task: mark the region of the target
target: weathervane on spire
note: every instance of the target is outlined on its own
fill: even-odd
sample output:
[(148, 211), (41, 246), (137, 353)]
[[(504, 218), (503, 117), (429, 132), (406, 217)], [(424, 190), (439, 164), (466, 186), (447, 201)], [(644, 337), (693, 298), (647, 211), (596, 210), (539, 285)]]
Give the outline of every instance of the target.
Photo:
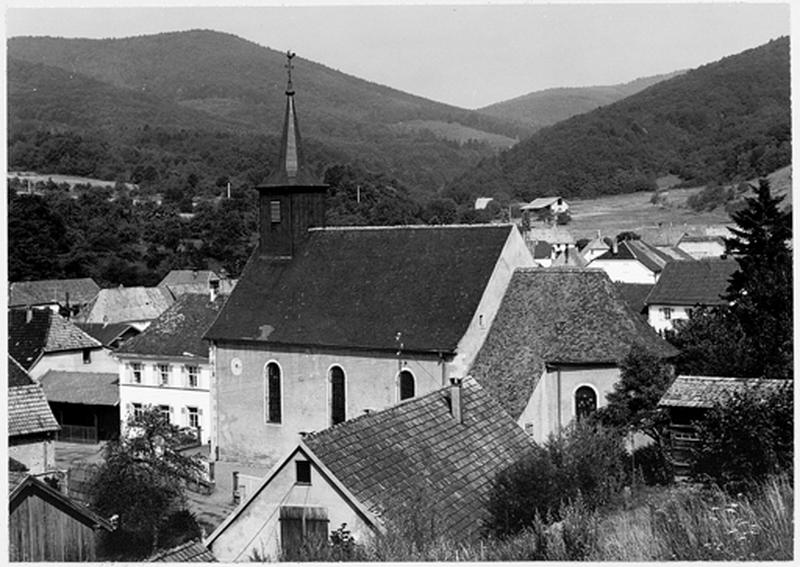
[(292, 68), (293, 70), (292, 59), (297, 55), (289, 50), (286, 54), (287, 58), (287, 62), (285, 66), (287, 70), (288, 77), (286, 93), (288, 95), (294, 94), (292, 82)]

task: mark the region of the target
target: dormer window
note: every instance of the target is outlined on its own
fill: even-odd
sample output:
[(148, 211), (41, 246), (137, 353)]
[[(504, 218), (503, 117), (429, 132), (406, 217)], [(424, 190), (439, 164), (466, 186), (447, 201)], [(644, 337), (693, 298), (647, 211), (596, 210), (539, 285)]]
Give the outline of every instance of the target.
[(281, 222), (281, 202), (278, 200), (270, 200), (270, 219), (271, 223), (276, 224)]

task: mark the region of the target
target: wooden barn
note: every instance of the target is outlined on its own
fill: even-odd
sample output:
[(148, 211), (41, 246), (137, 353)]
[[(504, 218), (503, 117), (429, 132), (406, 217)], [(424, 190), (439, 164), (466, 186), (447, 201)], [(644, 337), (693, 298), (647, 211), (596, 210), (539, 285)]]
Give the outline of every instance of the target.
[(65, 561), (95, 561), (98, 538), (101, 531), (113, 531), (114, 525), (35, 477), (25, 474), (9, 472), (9, 560), (22, 562)]

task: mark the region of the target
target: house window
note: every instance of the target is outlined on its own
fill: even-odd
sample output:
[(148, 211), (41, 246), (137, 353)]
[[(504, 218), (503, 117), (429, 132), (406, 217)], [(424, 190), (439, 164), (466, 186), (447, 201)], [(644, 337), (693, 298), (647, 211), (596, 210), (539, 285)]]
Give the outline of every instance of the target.
[(279, 200), (271, 200), (270, 203), (270, 219), (272, 223), (281, 223), (281, 204)]
[(188, 378), (188, 386), (194, 388), (198, 387), (199, 367), (194, 365), (190, 365), (186, 367)]
[(575, 397), (575, 413), (577, 418), (580, 419), (586, 417), (592, 413), (597, 409), (597, 395), (594, 389), (589, 386), (581, 386), (576, 390)]
[(267, 423), (281, 423), (282, 418), (281, 411), (281, 373), (279, 365), (274, 362), (269, 362), (266, 368), (266, 389)]
[(141, 384), (142, 380), (142, 365), (139, 363), (132, 363), (131, 366), (131, 378), (133, 383)]
[(170, 368), (168, 364), (158, 364), (158, 371), (160, 379), (160, 385), (169, 385), (169, 374)]
[(91, 350), (89, 349), (83, 349), (82, 353), (83, 361), (84, 364), (90, 364), (91, 362)]
[(309, 461), (299, 461), (295, 461), (296, 467), (296, 483), (310, 485), (311, 483), (311, 469)]
[(663, 316), (665, 320), (671, 320), (672, 316), (672, 308), (671, 308), (666, 307), (661, 309)]
[(331, 392), (330, 401), (331, 425), (335, 425), (346, 420), (345, 374), (340, 366), (333, 366), (330, 371), (329, 375)]
[(414, 397), (415, 393), (414, 375), (409, 370), (404, 370), (400, 373), (399, 378), (400, 400), (406, 400)]
[(138, 419), (142, 417), (143, 415), (143, 407), (141, 403), (133, 403), (132, 406), (134, 419)]
[(162, 418), (166, 423), (170, 423), (170, 417), (171, 409), (169, 405), (159, 405), (158, 408), (160, 414)]
[(200, 424), (199, 417), (199, 409), (196, 407), (187, 407), (188, 421), (188, 426), (195, 429), (199, 428)]

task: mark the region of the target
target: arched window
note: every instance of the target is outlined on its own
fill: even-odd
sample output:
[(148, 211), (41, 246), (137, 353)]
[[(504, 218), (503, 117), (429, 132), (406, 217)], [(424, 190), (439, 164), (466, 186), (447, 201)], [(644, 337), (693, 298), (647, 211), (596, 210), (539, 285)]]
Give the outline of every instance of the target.
[(399, 397), (401, 401), (406, 399), (413, 398), (415, 394), (415, 383), (413, 374), (407, 370), (402, 370), (399, 375)]
[(279, 365), (274, 362), (269, 362), (266, 367), (266, 416), (267, 423), (281, 423), (281, 371)]
[(335, 425), (346, 420), (345, 376), (343, 370), (338, 366), (333, 366), (329, 371), (331, 392), (330, 400), (331, 408), (331, 425)]
[(580, 386), (575, 393), (575, 410), (577, 419), (581, 419), (593, 413), (597, 408), (597, 396), (595, 390), (588, 386)]

